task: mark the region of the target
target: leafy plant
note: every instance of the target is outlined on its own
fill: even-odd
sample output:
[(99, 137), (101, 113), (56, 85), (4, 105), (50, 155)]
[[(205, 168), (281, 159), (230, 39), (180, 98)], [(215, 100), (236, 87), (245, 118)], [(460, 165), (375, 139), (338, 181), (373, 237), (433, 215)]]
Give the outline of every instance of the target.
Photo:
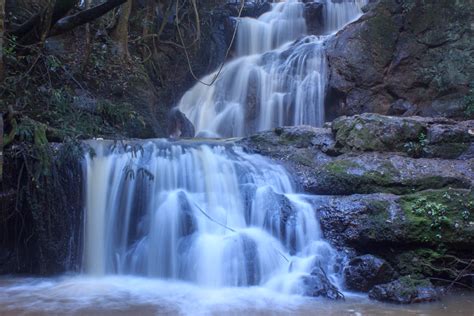
[(474, 89), (473, 87), (470, 91), (470, 92), (465, 98), (465, 109), (464, 111), (468, 118), (474, 118)]
[(416, 142), (409, 142), (404, 145), (404, 147), (407, 153), (411, 156), (416, 158), (420, 157), (426, 152), (426, 148), (429, 142), (428, 141), (426, 137), (426, 134), (422, 132), (418, 137), (418, 141)]

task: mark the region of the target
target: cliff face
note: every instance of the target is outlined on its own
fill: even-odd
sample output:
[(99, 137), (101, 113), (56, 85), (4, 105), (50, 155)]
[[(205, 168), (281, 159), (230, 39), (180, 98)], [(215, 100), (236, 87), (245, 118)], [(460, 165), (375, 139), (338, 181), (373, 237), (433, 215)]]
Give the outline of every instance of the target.
[(418, 115), (431, 116), (435, 115), (464, 117), (469, 104), (467, 99), (474, 80), (474, 60), (473, 21), (474, 3), (470, 1), (451, 1), (447, 0), (435, 1), (409, 1), (382, 0), (373, 2), (366, 7), (366, 14), (358, 21), (348, 26), (331, 39), (328, 45), (328, 58), (330, 66), (329, 90), (327, 110), (332, 118), (341, 115), (368, 112), (398, 115)]

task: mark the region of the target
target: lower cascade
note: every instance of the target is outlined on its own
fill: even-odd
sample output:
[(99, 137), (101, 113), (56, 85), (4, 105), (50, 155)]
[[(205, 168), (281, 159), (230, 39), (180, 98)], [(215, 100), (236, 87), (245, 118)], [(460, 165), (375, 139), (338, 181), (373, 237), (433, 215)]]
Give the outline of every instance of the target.
[(336, 269), (336, 252), (322, 239), (320, 229), (311, 204), (303, 196), (296, 193), (291, 180), (284, 168), (259, 155), (246, 153), (241, 147), (225, 142), (204, 144), (169, 142), (163, 139), (117, 146), (108, 141), (89, 141), (94, 153), (85, 158), (86, 180), (86, 216), (83, 270), (89, 275), (135, 275), (186, 281), (202, 286), (217, 287), (260, 285), (286, 293), (307, 294), (313, 278), (324, 275), (332, 290), (338, 291), (331, 283), (339, 284)]

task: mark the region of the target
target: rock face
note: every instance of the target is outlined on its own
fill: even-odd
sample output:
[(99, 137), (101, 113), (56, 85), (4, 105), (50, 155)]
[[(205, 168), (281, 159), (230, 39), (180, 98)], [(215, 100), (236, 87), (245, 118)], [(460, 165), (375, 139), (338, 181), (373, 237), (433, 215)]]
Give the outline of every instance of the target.
[(348, 26), (331, 39), (328, 45), (327, 53), (330, 66), (329, 89), (327, 112), (330, 118), (342, 115), (350, 115), (366, 112), (401, 114), (464, 116), (466, 106), (465, 97), (468, 93), (474, 77), (473, 29), (471, 25), (474, 6), (473, 1), (452, 1), (448, 0), (410, 1), (382, 0), (370, 4), (366, 9), (367, 13), (358, 21)]
[(371, 255), (364, 255), (351, 259), (344, 269), (344, 275), (346, 284), (349, 289), (366, 292), (370, 290), (373, 286), (391, 281), (394, 274), (393, 268), (384, 260)]
[[(366, 114), (350, 117), (342, 117), (333, 122), (331, 128), (316, 128), (304, 126), (279, 128), (241, 139), (236, 142), (251, 151), (267, 156), (286, 166), (294, 176), (294, 180), (301, 189), (314, 195), (308, 197), (314, 206), (325, 238), (337, 248), (346, 251), (350, 258), (344, 270), (347, 288), (360, 291), (371, 291), (371, 297), (384, 301), (410, 303), (434, 300), (439, 296), (430, 284), (417, 282), (414, 286), (406, 280), (423, 280), (427, 278), (444, 278), (453, 279), (458, 276), (444, 269), (453, 257), (465, 259), (455, 263), (455, 269), (463, 270), (468, 262), (473, 259), (472, 250), (474, 246), (474, 159), (472, 155), (473, 139), (473, 121), (461, 121), (416, 117), (391, 117), (375, 114)], [(471, 282), (467, 273), (461, 282)], [(402, 277), (397, 281), (389, 282), (397, 275)]]
[(468, 158), (474, 157), (470, 147), (474, 139), (474, 121), (468, 121), (458, 122), (442, 118), (436, 119), (431, 118), (413, 117), (407, 118), (382, 116), (377, 114), (363, 114), (350, 117), (340, 117), (333, 122), (332, 127), (338, 146), (348, 150), (365, 151), (382, 151), (405, 152), (414, 157), (445, 158), (449, 159), (461, 157)]
[(440, 299), (438, 292), (428, 280), (415, 280), (405, 277), (386, 284), (375, 286), (369, 293), (369, 297), (380, 301), (400, 304), (419, 303), (436, 301)]

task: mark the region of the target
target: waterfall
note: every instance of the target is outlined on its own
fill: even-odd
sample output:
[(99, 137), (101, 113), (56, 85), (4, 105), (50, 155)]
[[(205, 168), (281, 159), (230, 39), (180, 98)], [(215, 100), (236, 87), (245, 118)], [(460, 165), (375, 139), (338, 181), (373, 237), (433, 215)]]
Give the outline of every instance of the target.
[(85, 157), (86, 189), (86, 213), (84, 263), (85, 272), (92, 275), (125, 274), (186, 281), (210, 287), (262, 285), (291, 293), (302, 293), (302, 276), (308, 275), (320, 263), (332, 278), (333, 282), (337, 282), (334, 272), (335, 252), (321, 237), (320, 229), (312, 207), (295, 189), (285, 169), (258, 155), (245, 153), (241, 147), (226, 142), (203, 144), (169, 142), (164, 139), (115, 146), (113, 142), (101, 141), (89, 141), (94, 153)]
[[(324, 4), (324, 32), (329, 35), (315, 36), (306, 34), (307, 30), (304, 15), (304, 3), (294, 0), (273, 4), (272, 10), (257, 18), (242, 18), (238, 26), (236, 50), (237, 58), (227, 63), (219, 74), (215, 83), (211, 86), (198, 83), (184, 94), (177, 106), (194, 125), (198, 136), (207, 137), (225, 137), (242, 136), (284, 125), (303, 125), (321, 126), (324, 122), (324, 104), (327, 76), (327, 68), (324, 44), (328, 36), (359, 16), (362, 8), (369, 0), (327, 0)], [(214, 72), (201, 80), (210, 83), (218, 73)]]

